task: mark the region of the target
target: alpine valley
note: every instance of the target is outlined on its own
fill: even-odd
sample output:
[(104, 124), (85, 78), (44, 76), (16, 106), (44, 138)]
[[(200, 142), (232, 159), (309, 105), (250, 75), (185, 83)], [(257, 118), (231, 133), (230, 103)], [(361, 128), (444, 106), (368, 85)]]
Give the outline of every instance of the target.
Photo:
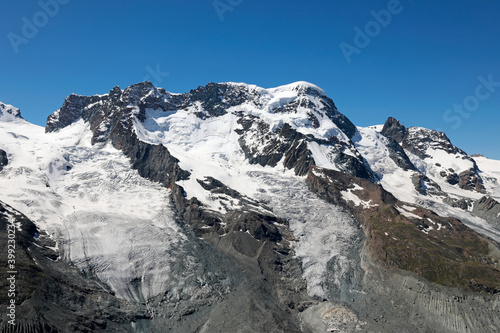
[[(471, 156), (452, 144), (444, 133), (419, 127), (406, 127), (391, 117), (382, 126), (356, 127), (317, 86), (304, 82), (268, 89), (242, 83), (211, 83), (183, 94), (171, 93), (146, 81), (123, 89), (115, 87), (106, 95), (68, 95), (60, 109), (49, 116), (45, 128), (26, 122), (17, 108), (0, 102), (0, 299), (0, 332), (399, 332), (500, 332), (500, 162), (478, 155)], [(8, 242), (15, 233), (15, 262), (8, 262)], [(15, 325), (7, 314), (11, 299), (15, 299)], [(15, 298), (6, 292), (13, 286), (9, 271), (15, 271)]]

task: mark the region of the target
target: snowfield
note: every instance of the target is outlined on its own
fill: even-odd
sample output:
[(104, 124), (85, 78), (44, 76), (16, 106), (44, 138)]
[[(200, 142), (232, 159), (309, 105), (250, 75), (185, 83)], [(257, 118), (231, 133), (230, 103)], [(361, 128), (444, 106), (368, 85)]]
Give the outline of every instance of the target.
[(479, 156), (474, 158), (479, 168), (482, 172), (481, 176), (485, 181), (485, 186), (492, 197), (499, 201), (500, 201), (500, 161), (494, 160), (489, 159), (485, 157)]
[[(500, 231), (494, 228), (484, 219), (474, 216), (459, 208), (455, 208), (443, 202), (443, 196), (423, 195), (417, 192), (411, 180), (414, 171), (410, 170), (406, 171), (398, 167), (390, 157), (385, 138), (380, 132), (383, 126), (373, 126), (369, 127), (357, 127), (359, 134), (352, 139), (356, 147), (378, 178), (379, 183), (401, 201), (413, 203), (432, 210), (442, 216), (451, 216), (459, 219), (471, 228), (500, 242)], [(463, 154), (449, 154), (442, 150), (431, 146), (426, 149), (427, 158), (422, 159), (408, 151), (405, 151), (408, 156), (417, 169), (438, 184), (444, 192), (457, 199), (463, 198), (477, 200), (486, 194), (461, 189), (456, 185), (451, 185), (440, 176), (438, 170), (451, 168), (458, 173), (473, 168), (473, 163), (469, 160), (465, 159)], [(500, 161), (491, 160), (484, 157), (474, 157), (485, 183), (487, 194), (495, 198), (500, 199)], [(403, 210), (399, 210), (402, 214), (411, 217), (415, 215)], [(417, 132), (424, 129), (416, 128)]]
[[(1, 200), (28, 216), (41, 228), (47, 231), (56, 241), (65, 259), (72, 262), (83, 271), (92, 271), (115, 292), (118, 297), (129, 300), (143, 301), (164, 291), (169, 284), (181, 289), (183, 281), (170, 281), (169, 268), (172, 262), (184, 258), (188, 265), (189, 258), (183, 247), (186, 237), (175, 221), (170, 204), (170, 192), (164, 187), (140, 177), (120, 151), (108, 146), (90, 146), (90, 134), (83, 120), (54, 134), (44, 134), (44, 128), (30, 124), (22, 120), (9, 123), (0, 122), (0, 133), (2, 148), (8, 152), (9, 164), (2, 172), (0, 186)], [(142, 284), (133, 284), (136, 279)]]
[(362, 128), (364, 127), (357, 127), (359, 133), (353, 139), (356, 148), (363, 157), (374, 173), (380, 183), (385, 189), (393, 194), (400, 200), (408, 202), (414, 202), (419, 195), (412, 184), (411, 177), (414, 172), (410, 170), (406, 171), (396, 165), (396, 163), (390, 158), (389, 151), (386, 145), (386, 138), (373, 127)]

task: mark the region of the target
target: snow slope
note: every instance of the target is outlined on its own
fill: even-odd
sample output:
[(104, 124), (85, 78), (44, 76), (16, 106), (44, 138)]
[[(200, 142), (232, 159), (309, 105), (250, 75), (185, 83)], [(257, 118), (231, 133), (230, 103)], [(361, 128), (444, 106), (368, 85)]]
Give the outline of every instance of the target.
[(480, 174), (485, 182), (485, 186), (488, 192), (494, 198), (498, 201), (500, 201), (500, 161), (494, 160), (489, 159), (481, 156), (477, 157), (473, 157), (482, 173)]
[[(304, 81), (288, 85), (269, 89), (265, 89), (241, 83), (224, 83), (230, 85), (234, 85), (255, 91), (258, 96), (257, 101), (250, 101), (228, 109), (226, 114), (216, 117), (201, 118), (196, 114), (205, 112), (199, 102), (187, 108), (171, 112), (165, 112), (160, 109), (146, 109), (146, 120), (142, 122), (135, 118), (135, 130), (140, 140), (148, 143), (165, 145), (173, 155), (181, 161), (180, 167), (195, 174), (183, 186), (189, 187), (188, 195), (197, 197), (203, 201), (204, 191), (195, 180), (210, 175), (242, 193), (252, 197), (257, 189), (243, 173), (248, 170), (260, 170), (259, 167), (251, 166), (247, 161), (238, 142), (239, 136), (235, 130), (240, 129), (238, 113), (242, 112), (247, 115), (254, 116), (269, 125), (270, 132), (286, 123), (303, 135), (311, 135), (320, 139), (327, 139), (333, 136), (350, 145), (350, 140), (342, 130), (328, 117), (320, 111), (324, 106), (318, 96), (297, 94), (305, 89), (314, 89), (320, 95), (324, 95), (323, 90)], [(338, 169), (328, 155), (331, 151), (331, 147), (314, 143), (310, 147), (316, 160), (322, 161), (331, 168)], [(278, 112), (276, 109), (298, 100), (306, 100), (312, 108), (298, 107), (297, 112)], [(262, 137), (256, 136), (247, 138), (250, 146), (262, 147)], [(316, 128), (312, 127), (310, 112), (318, 119), (320, 125)], [(210, 204), (207, 200), (203, 202)]]
[(412, 183), (411, 178), (414, 171), (410, 170), (406, 171), (398, 166), (390, 157), (389, 150), (387, 147), (387, 139), (378, 131), (372, 127), (358, 127), (358, 135), (352, 139), (356, 147), (378, 179), (381, 185), (387, 190), (403, 201), (410, 202), (414, 202), (419, 195)]
[[(0, 122), (0, 147), (8, 153), (9, 163), (1, 173), (0, 199), (23, 213), (54, 237), (66, 260), (70, 260), (83, 271), (92, 271), (113, 289), (118, 297), (125, 299), (143, 301), (164, 291), (168, 285), (182, 288), (182, 281), (169, 281), (169, 266), (180, 257), (185, 257), (187, 266), (189, 259), (182, 247), (186, 237), (174, 220), (169, 198), (170, 194), (168, 190), (139, 176), (122, 153), (108, 146), (91, 147), (88, 126), (81, 121), (56, 133), (46, 135), (43, 128), (20, 120), (14, 123)], [(137, 279), (141, 284), (132, 284)]]
[(0, 121), (7, 122), (17, 121), (21, 121), (20, 114), (20, 110), (11, 105), (5, 104), (0, 102)]
[[(412, 181), (412, 175), (416, 172), (411, 170), (406, 171), (399, 167), (390, 157), (386, 139), (380, 132), (381, 127), (358, 127), (358, 135), (353, 138), (356, 147), (377, 177), (380, 184), (399, 199), (406, 202), (417, 204), (435, 211), (442, 216), (453, 216), (459, 219), (477, 231), (500, 241), (500, 232), (483, 219), (473, 216), (468, 212), (456, 207), (452, 207), (443, 201), (444, 196), (431, 194), (423, 195), (416, 191)], [(440, 148), (431, 146), (425, 149), (428, 158), (422, 159), (409, 151), (405, 151), (408, 156), (417, 169), (437, 184), (445, 194), (454, 199), (466, 199), (477, 200), (486, 194), (462, 189), (445, 181), (439, 174), (439, 170), (452, 168), (458, 173), (473, 168), (473, 163), (464, 153), (456, 152), (447, 152)], [(500, 194), (500, 162), (481, 157), (473, 158), (478, 165), (486, 185), (487, 194), (497, 199)], [(424, 128), (414, 128), (416, 133), (420, 135)]]

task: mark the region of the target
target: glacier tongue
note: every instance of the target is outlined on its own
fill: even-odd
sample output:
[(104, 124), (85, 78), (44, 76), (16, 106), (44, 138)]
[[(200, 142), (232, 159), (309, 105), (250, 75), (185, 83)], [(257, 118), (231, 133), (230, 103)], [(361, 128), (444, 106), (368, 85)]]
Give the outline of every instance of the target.
[(167, 290), (169, 286), (178, 286), (183, 281), (171, 280), (177, 276), (172, 273), (171, 262), (185, 255), (182, 245), (186, 239), (174, 223), (170, 207), (166, 206), (163, 211), (155, 212), (156, 216), (142, 219), (130, 217), (126, 215), (114, 215), (103, 212), (76, 212), (66, 217), (64, 221), (64, 228), (57, 237), (58, 241), (66, 259), (72, 262), (83, 271), (96, 274), (102, 282), (107, 283), (119, 298), (143, 302)]
[[(331, 299), (332, 295), (344, 297), (346, 293), (352, 292), (353, 286), (348, 285), (352, 279), (348, 277), (352, 271), (356, 270), (357, 260), (359, 260), (358, 247), (362, 240), (362, 232), (359, 225), (350, 214), (336, 206), (325, 202), (309, 191), (302, 178), (293, 176), (287, 177), (268, 172), (251, 172), (250, 175), (261, 184), (263, 189), (257, 197), (270, 205), (276, 214), (288, 220), (290, 228), (297, 240), (294, 246), (296, 257), (302, 261), (303, 275), (307, 282), (307, 288), (309, 296), (318, 296), (324, 299)], [(351, 255), (357, 255), (357, 259)]]

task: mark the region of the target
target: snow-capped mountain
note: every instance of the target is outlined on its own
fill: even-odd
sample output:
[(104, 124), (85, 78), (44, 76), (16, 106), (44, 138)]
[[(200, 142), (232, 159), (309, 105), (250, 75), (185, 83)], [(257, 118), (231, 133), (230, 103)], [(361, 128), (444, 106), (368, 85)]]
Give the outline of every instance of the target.
[(16, 108), (11, 105), (5, 104), (0, 102), (0, 121), (6, 122), (15, 121), (22, 118), (20, 114), (20, 109)]
[[(109, 94), (88, 96), (68, 95), (61, 108), (49, 116), (45, 129), (26, 122), (16, 108), (0, 103), (0, 201), (3, 223), (15, 220), (24, 239), (17, 247), (37, 264), (22, 265), (24, 271), (40, 270), (44, 283), (61, 283), (66, 286), (47, 302), (52, 288), (28, 286), (38, 293), (26, 293), (18, 304), (19, 316), (27, 315), (22, 325), (42, 324), (45, 330), (74, 331), (115, 329), (133, 332), (192, 332), (247, 331), (257, 332), (394, 331), (484, 332), (485, 327), (499, 326), (497, 315), (500, 286), (500, 161), (470, 156), (452, 144), (444, 133), (417, 127), (406, 128), (392, 117), (385, 124), (366, 128), (356, 127), (335, 105), (322, 89), (305, 81), (270, 89), (240, 83), (213, 83), (178, 95), (144, 82), (123, 89), (115, 86)], [(68, 307), (64, 322), (52, 317), (62, 307)], [(88, 293), (81, 294), (77, 286), (86, 281)], [(2, 321), (0, 331), (8, 330), (8, 322)], [(84, 305), (78, 310), (77, 297)]]

